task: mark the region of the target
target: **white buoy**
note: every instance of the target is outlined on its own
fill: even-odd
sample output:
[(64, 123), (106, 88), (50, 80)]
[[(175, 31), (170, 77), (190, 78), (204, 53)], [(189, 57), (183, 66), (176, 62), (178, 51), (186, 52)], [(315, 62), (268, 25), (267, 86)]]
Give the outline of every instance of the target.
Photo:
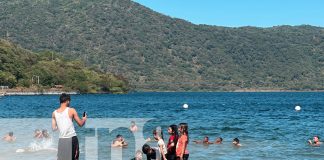
[(183, 107), (184, 109), (188, 109), (189, 105), (188, 104), (184, 104)]
[(295, 110), (298, 111), (302, 110), (301, 109), (301, 107), (299, 106), (295, 106)]

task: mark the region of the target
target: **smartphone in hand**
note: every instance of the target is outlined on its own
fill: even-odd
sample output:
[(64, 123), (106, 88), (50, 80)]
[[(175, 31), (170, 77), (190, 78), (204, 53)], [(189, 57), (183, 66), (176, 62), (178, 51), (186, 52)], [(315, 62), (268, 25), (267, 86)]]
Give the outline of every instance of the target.
[(86, 115), (86, 112), (83, 112), (83, 117), (87, 116)]

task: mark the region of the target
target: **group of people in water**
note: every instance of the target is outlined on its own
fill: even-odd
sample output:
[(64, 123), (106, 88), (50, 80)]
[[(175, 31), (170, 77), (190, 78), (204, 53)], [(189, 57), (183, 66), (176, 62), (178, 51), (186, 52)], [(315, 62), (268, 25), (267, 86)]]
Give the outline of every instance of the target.
[[(49, 133), (46, 129), (40, 130), (41, 129), (36, 129), (34, 132), (34, 136), (32, 136), (36, 139), (43, 139), (43, 138), (47, 139), (51, 138)], [(2, 139), (3, 140), (9, 142), (14, 142), (16, 139), (16, 137), (15, 137), (13, 132), (9, 132), (9, 133), (5, 135)]]
[[(144, 153), (148, 160), (189, 160), (189, 153), (187, 147), (189, 142), (188, 123), (181, 123), (178, 125), (173, 124), (169, 126), (168, 129), (169, 138), (166, 144), (164, 141), (163, 133), (161, 128), (153, 129), (153, 139), (149, 138), (145, 141), (153, 141), (157, 142), (156, 147), (153, 147), (146, 143), (143, 145), (141, 150), (136, 151), (135, 158), (132, 160), (141, 160)], [(87, 117), (86, 113), (84, 111), (83, 117), (79, 118), (77, 111), (73, 108), (69, 108), (71, 99), (69, 95), (63, 93), (60, 97), (60, 107), (52, 113), (52, 127), (53, 131), (59, 130), (59, 139), (57, 153), (57, 159), (60, 160), (68, 160), (66, 159), (79, 160), (79, 144), (77, 136), (74, 128), (73, 121), (74, 121), (81, 127), (86, 123)], [(206, 136), (203, 140), (194, 140), (193, 142), (197, 144), (222, 144), (224, 138), (219, 137), (213, 142), (209, 141), (209, 137)], [(122, 135), (117, 135), (115, 139), (110, 146), (114, 147), (124, 147), (128, 145)], [(36, 129), (34, 133), (34, 138), (50, 138), (50, 136), (46, 130), (40, 130)], [(309, 145), (314, 146), (320, 146), (321, 144), (319, 136), (314, 136), (313, 139), (308, 141)], [(13, 132), (9, 132), (8, 134), (3, 137), (3, 141), (12, 142), (16, 140), (16, 138), (13, 134)], [(137, 132), (138, 128), (133, 120), (129, 129), (133, 132)], [(239, 147), (241, 146), (239, 138), (234, 138), (232, 142), (233, 146)]]

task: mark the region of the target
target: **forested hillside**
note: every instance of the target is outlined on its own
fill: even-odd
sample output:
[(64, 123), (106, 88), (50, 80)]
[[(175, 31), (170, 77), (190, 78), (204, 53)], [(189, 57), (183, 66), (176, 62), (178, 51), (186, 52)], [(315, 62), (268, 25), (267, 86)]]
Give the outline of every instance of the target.
[(57, 85), (63, 85), (65, 91), (78, 91), (82, 93), (95, 93), (100, 92), (123, 93), (127, 92), (128, 88), (127, 83), (123, 78), (119, 78), (111, 74), (106, 73), (102, 73), (99, 71), (85, 67), (84, 63), (80, 61), (69, 61), (64, 59), (63, 57), (52, 52), (47, 52), (33, 53), (7, 41), (0, 39), (0, 85), (8, 86), (11, 88), (19, 87), (30, 88), (32, 85), (41, 89), (48, 89)]
[(294, 89), (298, 90), (315, 89), (324, 89), (324, 28), (309, 26), (279, 26), (268, 28), (245, 27), (235, 28), (201, 25), (195, 25), (180, 19), (176, 19), (160, 14), (129, 0), (75, 0), (71, 1), (61, 0), (0, 0), (0, 36), (33, 51), (50, 50), (61, 53), (65, 57), (71, 59), (77, 59), (85, 61), (87, 66), (97, 67), (104, 71), (120, 75), (128, 79), (133, 89), (137, 90), (182, 91), (180, 90), (203, 91), (234, 90), (244, 88), (275, 89)]

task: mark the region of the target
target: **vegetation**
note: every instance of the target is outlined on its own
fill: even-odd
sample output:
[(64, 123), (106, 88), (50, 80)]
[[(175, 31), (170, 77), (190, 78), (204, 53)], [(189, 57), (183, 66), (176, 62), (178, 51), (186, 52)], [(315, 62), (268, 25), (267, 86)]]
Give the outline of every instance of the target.
[[(66, 58), (85, 61), (85, 65), (101, 69), (106, 72), (124, 76), (128, 79), (133, 89), (138, 90), (179, 91), (184, 90), (197, 91), (208, 90), (212, 91), (219, 90), (233, 90), (245, 88), (274, 89), (313, 90), (324, 89), (324, 28), (309, 26), (279, 26), (268, 28), (245, 27), (233, 28), (192, 24), (183, 20), (173, 18), (159, 14), (130, 0), (102, 0), (84, 1), (78, 0), (68, 1), (60, 0), (56, 1), (44, 0), (7, 0), (0, 2), (0, 36), (17, 43), (30, 50), (37, 51), (50, 50), (61, 53)], [(28, 83), (19, 81), (24, 72), (15, 70), (15, 72), (2, 72), (8, 84), (14, 83), (13, 74), (18, 80), (18, 84)], [(79, 79), (87, 79), (93, 72), (76, 69), (81, 75), (77, 74), (71, 77), (65, 77), (73, 82), (75, 77)], [(47, 85), (62, 83), (61, 79), (50, 78), (41, 82)], [(54, 62), (47, 61), (45, 65), (40, 62), (33, 67), (52, 66)], [(39, 68), (35, 74), (49, 71)], [(57, 73), (48, 73), (49, 77), (57, 77)], [(96, 86), (89, 85), (88, 90), (96, 89)], [(29, 61), (20, 65), (28, 65), (34, 61)], [(69, 62), (74, 67), (76, 62)], [(77, 83), (79, 85), (85, 86), (85, 84)]]
[[(0, 40), (0, 85), (5, 85), (11, 88), (16, 87), (25, 87), (30, 88), (33, 84), (43, 88), (48, 88), (55, 87), (55, 85), (63, 85), (65, 90), (71, 90), (78, 91), (82, 93), (111, 92), (114, 93), (123, 93), (127, 91), (127, 85), (126, 81), (111, 74), (107, 74), (87, 68), (83, 62), (79, 61), (68, 61), (56, 53), (50, 52), (33, 53), (9, 42), (4, 40)], [(39, 77), (39, 85), (38, 82), (38, 75)]]

